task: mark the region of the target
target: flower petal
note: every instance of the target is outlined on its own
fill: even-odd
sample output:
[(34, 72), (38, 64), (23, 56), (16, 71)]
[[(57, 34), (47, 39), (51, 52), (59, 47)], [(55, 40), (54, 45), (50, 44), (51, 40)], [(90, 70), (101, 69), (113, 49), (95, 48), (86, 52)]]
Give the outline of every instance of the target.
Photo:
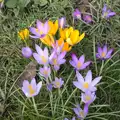
[(100, 83), (100, 81), (102, 77), (101, 76), (96, 78), (92, 81), (91, 85), (92, 85), (93, 88), (99, 81)]
[(79, 59), (80, 63), (83, 64), (85, 59), (85, 56), (83, 54)]
[(76, 72), (77, 80), (81, 83), (83, 84), (84, 83), (84, 79), (82, 75), (77, 71)]
[(101, 56), (103, 51), (101, 47), (98, 47), (98, 52), (101, 58)]
[(42, 86), (42, 81), (37, 84), (37, 88), (36, 95), (38, 94)]
[(105, 58), (110, 58), (113, 51), (113, 49), (110, 49), (107, 54)]
[(39, 55), (37, 53), (33, 53), (33, 56), (36, 61), (40, 64), (41, 64), (41, 60)]
[(89, 62), (86, 62), (81, 66), (80, 70), (82, 70), (86, 68), (88, 66), (90, 66), (88, 65), (92, 62), (91, 61), (87, 61)]
[(91, 83), (92, 79), (92, 73), (90, 69), (87, 73), (87, 74), (85, 78), (85, 82)]
[(69, 62), (72, 66), (76, 68), (76, 65), (74, 61), (70, 60)]
[(81, 90), (82, 90), (81, 82), (73, 81), (74, 86)]
[(103, 48), (103, 51), (106, 55), (107, 53), (107, 46), (106, 44)]
[(72, 59), (75, 63), (76, 65), (78, 63), (78, 59), (76, 55), (74, 54), (72, 54)]
[(43, 51), (36, 43), (35, 46), (36, 50), (39, 55), (43, 55)]

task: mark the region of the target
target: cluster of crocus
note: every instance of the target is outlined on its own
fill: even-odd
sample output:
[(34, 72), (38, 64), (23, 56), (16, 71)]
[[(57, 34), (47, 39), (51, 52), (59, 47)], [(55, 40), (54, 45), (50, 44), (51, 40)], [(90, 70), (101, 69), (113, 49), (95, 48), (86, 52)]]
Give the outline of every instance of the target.
[[(92, 16), (90, 14), (82, 13), (80, 13), (82, 12), (78, 10), (80, 9), (75, 9), (75, 11), (73, 13), (73, 18), (76, 19), (82, 20), (87, 23), (88, 23), (88, 24), (93, 22)], [(117, 14), (109, 9), (108, 8), (107, 4), (104, 4), (104, 6), (102, 10), (102, 18), (107, 19), (109, 19), (111, 17), (116, 15)]]
[(73, 13), (73, 18), (76, 19), (83, 20), (85, 22), (89, 24), (90, 23), (93, 21), (92, 18), (92, 16), (88, 14), (86, 14), (80, 13), (82, 12), (78, 10), (80, 9), (75, 9), (75, 11)]
[[(60, 71), (60, 66), (66, 62), (65, 55), (70, 51), (74, 45), (78, 44), (84, 37), (85, 33), (80, 34), (80, 32), (72, 27), (68, 27), (68, 29), (65, 25), (66, 21), (65, 17), (62, 17), (62, 18), (53, 22), (49, 20), (45, 22), (44, 23), (38, 20), (36, 22), (36, 27), (30, 27), (29, 30), (27, 29), (22, 30), (18, 33), (21, 39), (26, 43), (26, 47), (22, 47), (22, 55), (27, 58), (33, 57), (37, 62), (39, 67), (39, 74), (41, 78), (43, 78), (46, 84), (48, 90), (50, 91), (54, 88), (60, 89), (63, 86), (64, 82), (62, 78), (58, 78), (56, 72), (58, 72), (59, 69)], [(85, 69), (90, 65), (91, 61), (85, 61), (85, 55), (81, 55), (78, 59), (75, 54), (72, 54), (71, 58), (73, 59), (68, 62), (73, 66), (76, 71), (77, 81), (73, 81), (74, 86), (79, 89), (81, 90), (81, 100), (83, 104), (83, 108), (82, 110), (79, 104), (72, 110), (76, 113), (77, 118), (82, 120), (87, 116), (89, 107), (94, 101), (96, 99), (96, 95), (97, 85), (100, 81), (102, 77), (101, 76), (97, 77), (93, 80), (92, 79), (92, 74), (91, 70), (88, 71), (85, 78), (83, 78), (83, 76), (78, 72)], [(37, 84), (35, 78), (33, 78), (29, 84), (29, 80), (24, 80), (22, 90), (27, 97), (32, 97), (38, 95), (39, 92), (42, 86), (42, 81)], [(108, 59), (110, 58), (113, 51), (113, 49), (108, 50), (107, 46), (106, 45), (102, 48), (103, 47), (98, 47), (98, 52), (96, 55), (96, 57), (103, 60)], [(91, 23), (93, 18), (89, 15), (81, 14), (81, 13), (77, 8), (73, 14), (74, 18), (78, 19), (82, 19), (87, 23)], [(35, 52), (33, 52), (34, 50), (29, 47), (27, 41), (29, 37), (33, 39), (31, 40), (38, 39), (47, 46), (42, 49), (39, 45), (35, 44)], [(109, 9), (108, 11), (105, 5), (104, 7), (104, 11), (106, 10), (107, 14), (109, 12)], [(75, 120), (75, 117), (73, 117), (72, 120)], [(66, 117), (65, 120), (69, 120)], [(54, 75), (50, 74), (54, 73)], [(54, 78), (51, 77), (54, 76)]]
[(99, 80), (100, 81), (102, 77), (96, 77), (92, 82), (92, 72), (89, 70), (85, 78), (85, 80), (82, 75), (77, 71), (76, 72), (77, 80), (79, 81), (74, 81), (73, 83), (76, 87), (82, 91), (81, 98), (81, 100), (84, 104), (84, 110), (81, 109), (79, 105), (75, 108), (73, 109), (78, 118), (84, 119), (86, 116), (88, 112), (88, 108), (89, 106), (96, 98), (95, 91), (97, 90), (96, 86), (98, 82), (99, 84)]
[(47, 48), (46, 46), (43, 51), (38, 45), (35, 45), (35, 46), (37, 53), (33, 53), (34, 60), (35, 59), (38, 63), (39, 64), (44, 66), (42, 67), (40, 67), (39, 72), (40, 70), (40, 75), (43, 76), (46, 80), (48, 86), (47, 86), (48, 88), (52, 86), (50, 85), (52, 84), (54, 88), (60, 88), (62, 86), (63, 82), (61, 78), (60, 79), (56, 77), (55, 79), (56, 80), (51, 83), (49, 82), (48, 79), (50, 77), (51, 71), (51, 67), (53, 66), (55, 71), (58, 71), (60, 69), (60, 65), (65, 63), (66, 60), (64, 58), (66, 54), (66, 52), (59, 52), (59, 55), (58, 52), (57, 53), (56, 49), (53, 49), (51, 50), (52, 52), (50, 56)]

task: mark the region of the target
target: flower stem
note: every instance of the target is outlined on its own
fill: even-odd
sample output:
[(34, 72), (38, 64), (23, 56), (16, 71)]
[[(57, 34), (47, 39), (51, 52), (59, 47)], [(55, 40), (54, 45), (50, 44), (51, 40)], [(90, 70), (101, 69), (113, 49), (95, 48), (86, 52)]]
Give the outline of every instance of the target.
[(99, 76), (101, 75), (104, 67), (104, 60), (102, 60), (102, 64), (100, 69)]
[(37, 105), (36, 105), (34, 97), (32, 97), (32, 99), (35, 111), (36, 111), (37, 115), (39, 115), (38, 108), (37, 110)]

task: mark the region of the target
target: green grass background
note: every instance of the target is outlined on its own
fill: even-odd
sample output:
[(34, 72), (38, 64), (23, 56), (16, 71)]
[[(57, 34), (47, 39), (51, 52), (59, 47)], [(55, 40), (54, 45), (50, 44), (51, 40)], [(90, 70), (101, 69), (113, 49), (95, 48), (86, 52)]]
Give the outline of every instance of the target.
[[(53, 91), (54, 97), (52, 101), (54, 106), (53, 115), (51, 113), (51, 109), (50, 105), (49, 94), (46, 90), (44, 85), (39, 95), (34, 98), (36, 102), (38, 110), (40, 114), (36, 115), (31, 99), (29, 100), (23, 95), (21, 91), (18, 87), (16, 83), (20, 75), (23, 71), (30, 61), (22, 57), (21, 53), (21, 49), (24, 43), (18, 38), (17, 33), (20, 30), (27, 27), (34, 21), (37, 19), (44, 20), (50, 19), (55, 20), (62, 16), (66, 16), (67, 21), (69, 25), (73, 25), (72, 13), (75, 8), (80, 8), (80, 0), (54, 0), (49, 4), (42, 7), (35, 5), (28, 5), (28, 7), (21, 10), (18, 14), (16, 9), (4, 9), (0, 14), (0, 115), (1, 113), (0, 120), (62, 120), (66, 117), (71, 118), (74, 114), (72, 109), (76, 103), (80, 103), (80, 91), (75, 89), (72, 84), (75, 74), (72, 68), (67, 65), (64, 67), (62, 67), (58, 76), (62, 76), (65, 82), (68, 82), (66, 86), (61, 90), (62, 94), (58, 98), (58, 91)], [(85, 54), (87, 60), (92, 60), (93, 62), (89, 69), (91, 69), (93, 73), (93, 77), (98, 76), (101, 69), (101, 74), (103, 77), (97, 91), (97, 98), (94, 103), (90, 106), (89, 113), (86, 119), (93, 120), (120, 120), (120, 15), (120, 0), (90, 0), (89, 5), (90, 9), (95, 22), (92, 25), (88, 25), (80, 21), (75, 21), (74, 27), (78, 29), (82, 32), (86, 32), (86, 36), (82, 42), (75, 46), (72, 50), (72, 52), (76, 52), (78, 56)], [(101, 68), (101, 62), (95, 59), (95, 55), (96, 49), (98, 44), (108, 44), (112, 48), (114, 48), (114, 52), (112, 59), (105, 61), (103, 68)], [(106, 3), (118, 14), (112, 18), (108, 21), (101, 19), (101, 9), (104, 3)], [(81, 73), (85, 75), (88, 69)]]

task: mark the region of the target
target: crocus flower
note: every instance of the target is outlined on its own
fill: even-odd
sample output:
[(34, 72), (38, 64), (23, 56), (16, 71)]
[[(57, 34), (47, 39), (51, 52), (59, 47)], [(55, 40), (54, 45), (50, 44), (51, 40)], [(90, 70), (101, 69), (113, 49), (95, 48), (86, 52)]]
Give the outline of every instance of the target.
[(83, 111), (80, 107), (80, 105), (77, 105), (77, 107), (72, 109), (74, 110), (74, 111), (78, 118), (80, 118), (82, 120), (87, 116), (88, 112), (88, 104), (85, 104), (84, 107)]
[(64, 83), (65, 82), (61, 79), (63, 78), (57, 78), (56, 76), (55, 81), (52, 82), (54, 88), (61, 88)]
[[(75, 118), (74, 116), (71, 120), (75, 120)], [(63, 119), (66, 120), (70, 120), (68, 118)]]
[(4, 1), (5, 0), (0, 0), (0, 9), (3, 7)]
[(106, 7), (108, 6), (105, 4), (104, 5), (104, 6), (102, 10), (102, 17), (106, 19), (107, 19), (117, 14)]
[(22, 55), (27, 58), (30, 58), (32, 55), (33, 54), (31, 49), (28, 47), (23, 47), (22, 50)]
[(49, 59), (48, 54), (48, 50), (46, 46), (43, 51), (38, 45), (35, 45), (35, 46), (37, 53), (33, 53), (33, 56), (38, 63), (43, 65), (47, 65), (49, 61), (48, 62)]
[(63, 17), (59, 19), (59, 26), (62, 30), (64, 27), (66, 22), (66, 18), (64, 17)]
[(83, 55), (78, 59), (75, 54), (72, 54), (72, 60), (70, 60), (70, 64), (77, 70), (82, 70), (86, 68), (91, 62), (90, 61), (86, 62), (84, 62), (85, 60), (85, 56)]
[(28, 82), (28, 80), (24, 80), (23, 83), (23, 85), (22, 90), (27, 97), (32, 97), (38, 95), (39, 92), (42, 86), (42, 82), (40, 82), (37, 84), (35, 79), (34, 77), (31, 81), (31, 83)]
[(48, 85), (47, 83), (47, 89), (48, 91), (52, 91), (53, 86), (52, 85), (50, 82)]
[(66, 54), (66, 52), (62, 52), (60, 55), (56, 55), (56, 54), (57, 53), (53, 52), (50, 57), (49, 60), (50, 60), (50, 64), (54, 66), (54, 68), (56, 71), (60, 69), (60, 65), (65, 63), (66, 61), (64, 58)]
[(43, 68), (39, 68), (41, 69), (39, 70), (41, 75), (42, 76), (46, 78), (48, 78), (50, 76), (51, 72), (51, 71), (50, 67), (44, 66)]
[(49, 34), (54, 35), (55, 35), (58, 29), (59, 24), (58, 26), (58, 20), (57, 20), (54, 22), (53, 22), (49, 20), (48, 22), (50, 30), (49, 29)]
[(108, 50), (107, 45), (104, 45), (103, 49), (102, 47), (98, 47), (98, 53), (96, 55), (97, 58), (104, 60), (105, 59), (109, 59), (110, 58), (113, 51), (113, 49)]
[(80, 34), (78, 30), (74, 30), (73, 27), (69, 27), (71, 28), (67, 28), (63, 30), (60, 30), (60, 37), (64, 39), (64, 41), (65, 39), (67, 43), (72, 46), (78, 43), (84, 38), (85, 34), (85, 33)]
[(89, 105), (93, 102), (96, 98), (95, 92), (86, 91), (85, 93), (82, 93), (81, 98), (82, 98), (82, 102), (83, 102)]
[(83, 15), (83, 19), (87, 24), (88, 22), (88, 24), (92, 22), (92, 19), (91, 15)]
[(50, 34), (46, 35), (45, 37), (41, 38), (40, 37), (41, 42), (48, 46), (52, 46), (54, 43), (54, 39), (52, 35)]
[(74, 9), (76, 10), (73, 12), (73, 17), (76, 19), (81, 19), (81, 13), (78, 9)]
[(70, 51), (72, 47), (66, 42), (62, 39), (64, 38), (61, 38), (58, 40), (57, 41), (58, 46), (62, 46), (62, 50), (60, 51), (65, 52), (66, 52)]
[(29, 30), (28, 29), (24, 29), (18, 32), (19, 37), (23, 40), (28, 39), (29, 35)]
[(102, 77), (96, 77), (92, 82), (92, 74), (91, 70), (89, 70), (84, 80), (84, 78), (83, 78), (81, 74), (77, 71), (76, 70), (76, 74), (78, 81), (74, 81), (73, 83), (76, 87), (84, 92), (89, 91), (93, 92), (97, 90), (96, 87), (97, 83), (101, 80)]
[(45, 37), (48, 33), (50, 28), (49, 29), (48, 21), (47, 21), (44, 23), (43, 23), (38, 20), (37, 20), (36, 24), (36, 28), (34, 27), (30, 27), (30, 31), (33, 35), (30, 36), (33, 38), (41, 38)]

